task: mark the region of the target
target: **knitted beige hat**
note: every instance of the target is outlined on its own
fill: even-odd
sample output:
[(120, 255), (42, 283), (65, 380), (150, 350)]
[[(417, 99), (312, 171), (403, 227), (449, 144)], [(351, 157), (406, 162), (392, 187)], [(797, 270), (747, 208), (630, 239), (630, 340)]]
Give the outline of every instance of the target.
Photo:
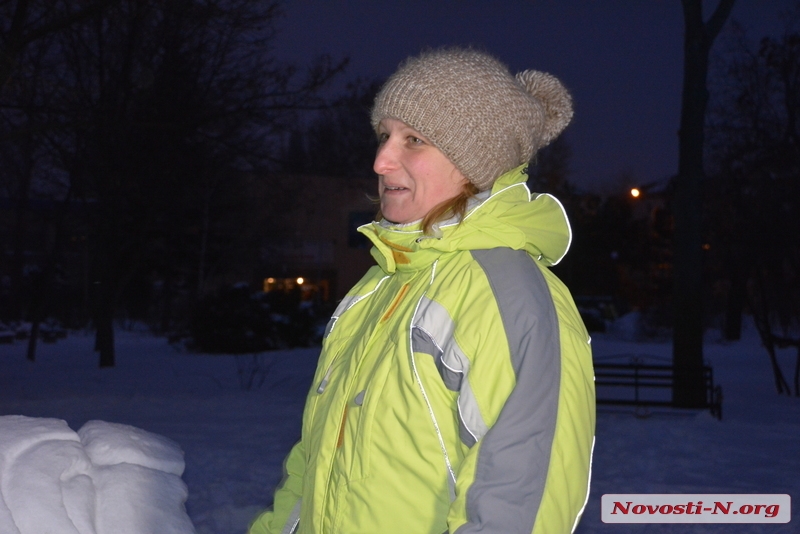
[(406, 60), (388, 80), (377, 95), (371, 116), (372, 127), (376, 129), (383, 118), (394, 118), (400, 120), (421, 133), (446, 155), (461, 172), (480, 190), (488, 190), (500, 175), (530, 160), (536, 152), (556, 138), (570, 122), (573, 113), (571, 97), (559, 80), (548, 74), (532, 70), (523, 71), (513, 77), (505, 66), (492, 56), (472, 49), (448, 48), (428, 52)]

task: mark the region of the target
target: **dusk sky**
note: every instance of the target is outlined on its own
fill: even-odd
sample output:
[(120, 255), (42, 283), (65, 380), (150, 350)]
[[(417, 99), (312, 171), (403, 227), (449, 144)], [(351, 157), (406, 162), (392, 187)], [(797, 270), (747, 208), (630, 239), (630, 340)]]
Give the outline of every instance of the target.
[[(679, 0), (513, 0), (493, 2), (486, 0), (409, 0), (401, 2), (368, 0), (293, 0), (285, 4), (286, 17), (280, 21), (276, 52), (280, 58), (302, 65), (325, 52), (336, 58), (349, 56), (350, 63), (341, 83), (360, 77), (368, 79), (388, 77), (403, 59), (425, 48), (446, 45), (472, 45), (491, 52), (507, 64), (513, 72), (531, 68), (552, 73), (561, 79), (573, 94), (576, 118), (564, 134), (572, 149), (569, 180), (583, 190), (612, 192), (622, 185), (619, 177), (627, 173), (640, 183), (665, 180), (677, 171), (677, 136), (682, 78), (683, 30), (682, 8)], [(779, 13), (797, 3), (793, 0), (737, 0), (731, 17), (744, 27), (752, 41), (766, 34), (781, 34), (785, 25)], [(718, 2), (706, 0), (708, 10)]]

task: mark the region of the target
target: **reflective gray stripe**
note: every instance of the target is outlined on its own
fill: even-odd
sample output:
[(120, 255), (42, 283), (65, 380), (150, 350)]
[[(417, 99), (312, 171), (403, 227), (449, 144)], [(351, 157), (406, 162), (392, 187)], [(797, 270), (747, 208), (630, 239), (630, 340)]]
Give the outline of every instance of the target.
[(489, 430), (480, 412), (477, 401), (475, 397), (468, 378), (463, 382), (457, 402), (460, 419), (459, 433), (462, 440), (468, 447), (472, 447), (478, 441), (484, 437)]
[(338, 316), (334, 317), (331, 317), (328, 322), (325, 329), (323, 336), (323, 339), (327, 338), (330, 333), (333, 329), (337, 320), (338, 320)]
[(344, 297), (339, 303), (327, 324), (323, 335), (323, 339), (327, 338), (328, 336), (334, 328), (336, 323), (341, 315), (343, 313), (351, 306), (359, 300), (360, 296), (356, 295), (354, 296)]
[(327, 324), (323, 335), (323, 339), (327, 338), (334, 328), (336, 323), (341, 315), (351, 307), (361, 300), (369, 296), (378, 289), (389, 276), (388, 275), (380, 279), (372, 290), (362, 295), (355, 295), (344, 297), (339, 303)]
[(463, 373), (452, 370), (443, 363), (443, 356), (444, 352), (439, 346), (433, 338), (430, 333), (415, 325), (412, 329), (412, 351), (430, 355), (432, 358), (446, 387), (452, 391), (458, 391), (461, 385)]
[(464, 423), (463, 418), (459, 417), (459, 436), (461, 440), (467, 447), (472, 448), (477, 442), (477, 438), (469, 430)]
[(448, 476), (447, 478), (450, 501), (451, 503), (455, 501), (456, 499), (456, 481), (452, 476)]
[[(435, 414), (418, 371), (416, 363), (415, 354), (412, 348), (409, 354), (413, 373), (429, 412), (441, 449), (446, 467), (449, 475), (448, 480), (451, 502), (455, 500), (455, 492), (456, 476)], [(416, 319), (420, 313), (423, 304), (427, 304), (431, 301), (423, 296), (417, 302), (412, 318), (412, 325), (418, 323)], [(433, 264), (431, 268), (431, 276), (429, 284), (433, 284), (438, 263), (438, 258)], [(414, 345), (411, 340), (413, 327), (409, 331), (409, 346)]]
[(445, 366), (442, 360), (437, 361), (437, 367), (446, 387), (452, 391), (459, 391), (461, 388), (463, 380), (463, 374), (452, 370)]
[(412, 326), (412, 349), (416, 352), (430, 355), (437, 364), (438, 368), (441, 364), (441, 359), (443, 354), (443, 350), (438, 345), (429, 332), (417, 326)]
[[(413, 328), (421, 330), (416, 336), (427, 336), (441, 353), (441, 361), (436, 363), (446, 382), (451, 384), (455, 381), (460, 382), (469, 371), (470, 363), (467, 357), (455, 341), (453, 335), (455, 328), (455, 323), (442, 305), (424, 296), (420, 301), (418, 311), (414, 319)], [(445, 378), (444, 373), (451, 375), (462, 375), (458, 378), (452, 376)], [(432, 354), (422, 349), (426, 345), (422, 345), (420, 352)], [(457, 387), (449, 389), (457, 390), (461, 388)]]
[(298, 499), (290, 514), (284, 527), (281, 531), (281, 534), (293, 534), (296, 530), (299, 523), (301, 508), (302, 499)]
[(466, 504), (467, 523), (457, 530), (457, 534), (470, 534), (480, 532), (531, 532), (540, 506), (548, 471), (557, 415), (560, 378), (560, 347), (558, 319), (549, 288), (542, 273), (525, 251), (499, 248), (472, 252), (473, 257), (483, 268), (496, 299), (507, 338), (516, 379), (516, 385), (492, 428), (483, 438), (477, 460), (475, 478), (467, 493)]
[(361, 298), (361, 296), (357, 295), (347, 296), (342, 299), (337, 306), (333, 314), (333, 318), (338, 318), (340, 315)]
[[(436, 301), (423, 297), (420, 302), (412, 329), (412, 343), (414, 351), (429, 354), (433, 356), (445, 386), (452, 391), (458, 391), (459, 433), (461, 440), (471, 448), (488, 430), (479, 409), (468, 378), (470, 362), (453, 337), (455, 324), (446, 309)], [(441, 358), (437, 359), (435, 352), (441, 352)]]

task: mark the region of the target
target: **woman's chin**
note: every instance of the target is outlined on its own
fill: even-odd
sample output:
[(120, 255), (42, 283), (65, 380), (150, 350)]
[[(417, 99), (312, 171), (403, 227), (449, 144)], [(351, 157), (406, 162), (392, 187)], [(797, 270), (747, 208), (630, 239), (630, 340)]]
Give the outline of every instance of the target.
[(414, 218), (412, 214), (408, 210), (398, 209), (394, 209), (390, 206), (381, 206), (381, 213), (386, 220), (394, 224), (406, 224), (422, 218), (420, 217)]

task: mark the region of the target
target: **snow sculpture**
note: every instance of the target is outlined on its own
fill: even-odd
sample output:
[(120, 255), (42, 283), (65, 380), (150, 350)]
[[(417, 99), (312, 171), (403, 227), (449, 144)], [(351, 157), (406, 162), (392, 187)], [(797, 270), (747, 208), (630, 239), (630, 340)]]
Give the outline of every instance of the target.
[(183, 453), (178, 445), (168, 439), (131, 426), (99, 421), (88, 421), (76, 434), (63, 420), (20, 416), (0, 416), (0, 532), (7, 534), (40, 534), (45, 533), (76, 534), (194, 534), (195, 530), (185, 510), (184, 504), (188, 496), (188, 490), (181, 478), (184, 468)]

